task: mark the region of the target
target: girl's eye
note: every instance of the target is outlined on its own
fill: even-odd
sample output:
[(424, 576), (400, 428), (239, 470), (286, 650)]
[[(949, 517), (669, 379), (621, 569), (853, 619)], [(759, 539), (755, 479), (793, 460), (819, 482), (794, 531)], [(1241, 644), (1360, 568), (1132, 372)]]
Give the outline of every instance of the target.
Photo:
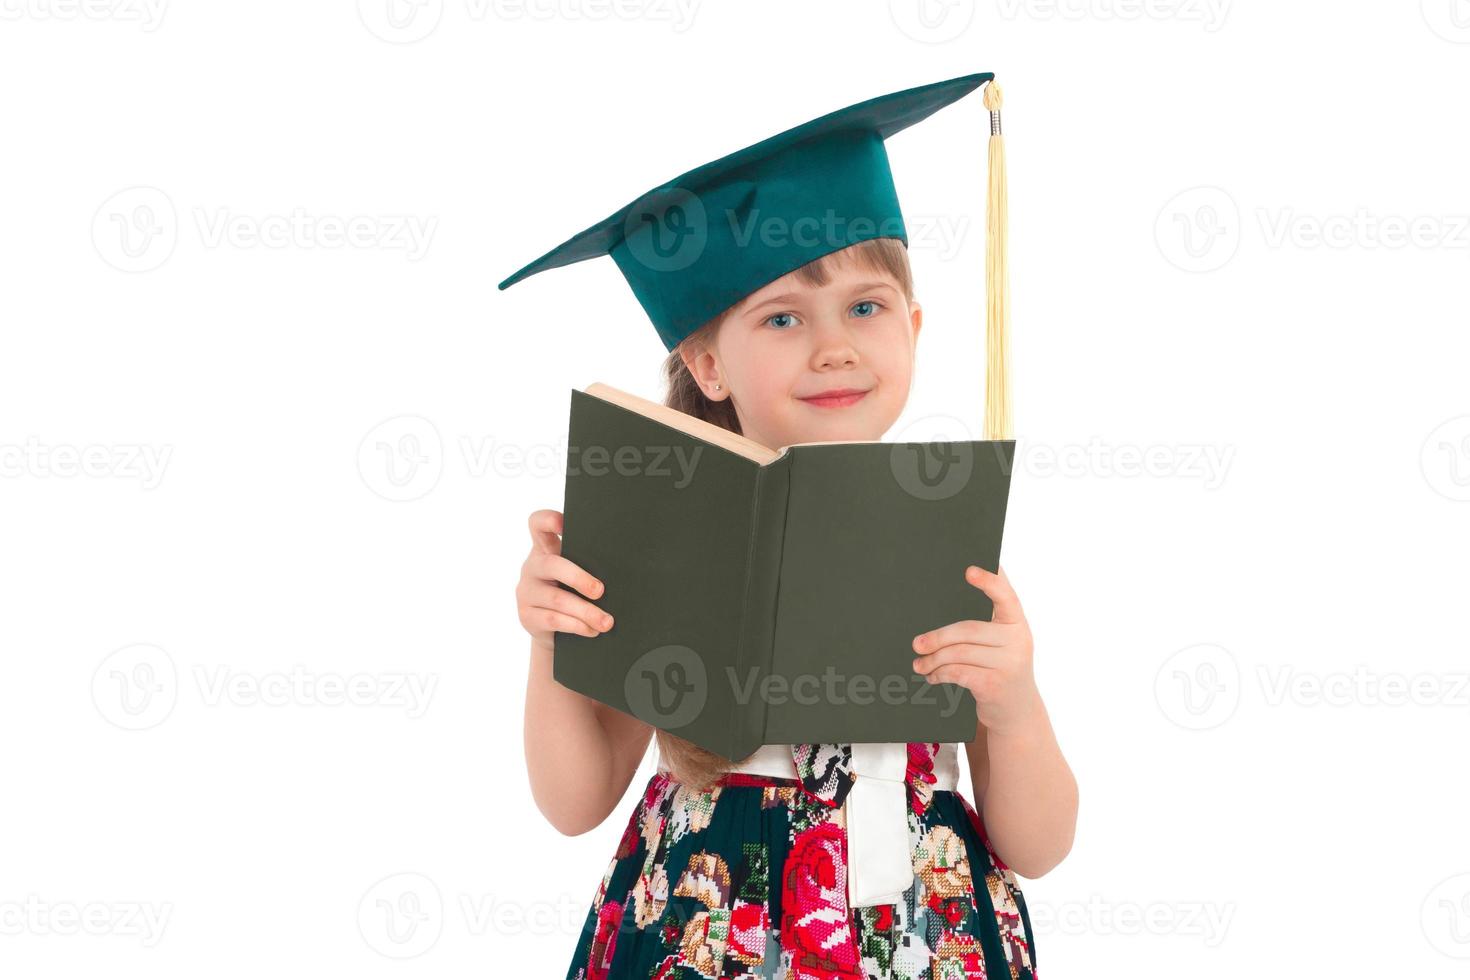
[(766, 322), (779, 329), (783, 329), (794, 324), (795, 320), (794, 315), (787, 313), (778, 313), (767, 318)]
[(868, 318), (876, 314), (880, 304), (873, 301), (863, 301), (854, 305), (851, 312), (860, 318)]

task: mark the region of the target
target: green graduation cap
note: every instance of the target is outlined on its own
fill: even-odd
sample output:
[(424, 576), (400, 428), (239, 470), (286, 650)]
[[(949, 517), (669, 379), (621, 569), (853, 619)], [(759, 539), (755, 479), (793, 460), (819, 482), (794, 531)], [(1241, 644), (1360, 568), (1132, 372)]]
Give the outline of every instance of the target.
[(992, 428), (992, 408), (997, 408), (993, 438), (1009, 438), (1009, 409), (1006, 394), (1006, 309), (1004, 284), (1005, 178), (999, 122), (1000, 96), (991, 73), (975, 73), (883, 95), (831, 112), (675, 177), (568, 239), (499, 283), (500, 290), (537, 273), (607, 254), (613, 257), (669, 352), (695, 330), (754, 291), (814, 259), (868, 239), (888, 236), (909, 242), (883, 141), (984, 85), (991, 130), (987, 255), (989, 370), (987, 428)]

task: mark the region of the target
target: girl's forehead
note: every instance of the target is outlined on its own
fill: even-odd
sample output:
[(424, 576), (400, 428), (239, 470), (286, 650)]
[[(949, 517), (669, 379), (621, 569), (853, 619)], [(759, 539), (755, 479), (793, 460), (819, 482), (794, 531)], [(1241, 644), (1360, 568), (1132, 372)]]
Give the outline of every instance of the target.
[(835, 254), (827, 258), (824, 269), (826, 281), (824, 285), (814, 285), (795, 272), (789, 273), (748, 295), (737, 308), (742, 310), (774, 298), (812, 295), (839, 291), (861, 285), (886, 285), (896, 290), (900, 288), (893, 275), (888, 271), (841, 254)]

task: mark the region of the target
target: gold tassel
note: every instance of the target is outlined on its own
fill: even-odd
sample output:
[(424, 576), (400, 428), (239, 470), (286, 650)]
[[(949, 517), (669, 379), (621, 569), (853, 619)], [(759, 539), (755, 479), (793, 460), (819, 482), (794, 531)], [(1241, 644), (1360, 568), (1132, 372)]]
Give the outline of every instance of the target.
[(987, 350), (986, 400), (984, 424), (985, 438), (991, 440), (1013, 439), (1010, 388), (1009, 342), (1010, 316), (1008, 297), (1007, 238), (1007, 184), (1004, 148), (1000, 119), (1002, 92), (993, 79), (984, 89), (984, 104), (990, 113), (991, 125), (988, 159), (986, 270), (987, 313), (986, 318)]

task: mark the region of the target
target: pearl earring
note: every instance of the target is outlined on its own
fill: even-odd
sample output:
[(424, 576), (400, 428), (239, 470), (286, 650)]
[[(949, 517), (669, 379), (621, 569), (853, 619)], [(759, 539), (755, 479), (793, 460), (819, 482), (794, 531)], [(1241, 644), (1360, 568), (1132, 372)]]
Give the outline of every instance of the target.
[(716, 391), (721, 390), (722, 385), (718, 384), (717, 383), (714, 387)]

